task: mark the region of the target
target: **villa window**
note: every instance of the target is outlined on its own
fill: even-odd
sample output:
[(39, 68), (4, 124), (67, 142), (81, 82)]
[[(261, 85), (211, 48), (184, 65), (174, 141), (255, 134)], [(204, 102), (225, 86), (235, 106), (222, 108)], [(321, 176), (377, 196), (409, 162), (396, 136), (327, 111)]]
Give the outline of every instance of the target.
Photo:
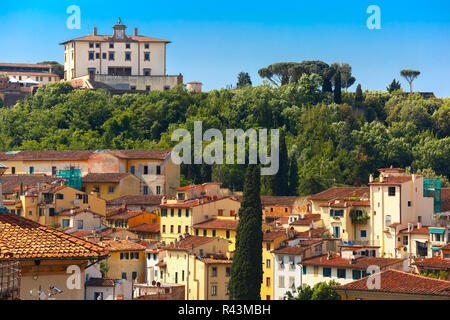
[(217, 285), (212, 285), (211, 295), (213, 296), (217, 296)]
[(212, 267), (212, 271), (211, 276), (213, 277), (217, 277), (218, 274), (217, 267)]
[(230, 277), (231, 275), (231, 268), (230, 267), (226, 267), (226, 277)]
[(150, 54), (151, 53), (147, 52), (145, 53), (144, 54), (144, 60), (146, 61), (150, 61)]
[(346, 277), (346, 269), (337, 269), (337, 275), (339, 279), (345, 279)]
[(389, 187), (388, 190), (388, 195), (391, 196), (395, 196), (396, 192), (396, 187)]
[(130, 52), (126, 52), (125, 55), (125, 60), (127, 61), (131, 61), (131, 53)]
[(323, 277), (331, 277), (331, 268), (323, 268)]

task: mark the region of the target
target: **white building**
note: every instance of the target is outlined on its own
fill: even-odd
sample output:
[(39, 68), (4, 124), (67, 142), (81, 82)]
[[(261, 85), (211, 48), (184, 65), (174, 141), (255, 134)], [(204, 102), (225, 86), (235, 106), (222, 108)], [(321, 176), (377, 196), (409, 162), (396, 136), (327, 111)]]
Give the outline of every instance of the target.
[(370, 201), (371, 231), (372, 241), (380, 242), (380, 255), (383, 257), (393, 257), (397, 258), (405, 256), (402, 250), (403, 244), (399, 242), (399, 231), (408, 228), (408, 224), (418, 224), (420, 229), (421, 226), (431, 226), (433, 223), (434, 201), (433, 197), (424, 197), (424, 177), (420, 175), (404, 175), (404, 169), (389, 168), (387, 169), (380, 169), (380, 175), (378, 180), (374, 180), (372, 176), (370, 178)]
[(117, 90), (132, 90), (143, 91), (171, 89), (175, 85), (182, 83), (182, 76), (166, 76), (166, 46), (171, 41), (139, 35), (136, 27), (133, 35), (128, 35), (126, 31), (127, 26), (123, 25), (119, 17), (118, 23), (113, 26), (113, 35), (99, 35), (95, 26), (92, 34), (63, 42), (64, 48), (64, 77), (66, 81), (78, 80), (88, 81), (87, 88), (96, 82), (100, 82)]

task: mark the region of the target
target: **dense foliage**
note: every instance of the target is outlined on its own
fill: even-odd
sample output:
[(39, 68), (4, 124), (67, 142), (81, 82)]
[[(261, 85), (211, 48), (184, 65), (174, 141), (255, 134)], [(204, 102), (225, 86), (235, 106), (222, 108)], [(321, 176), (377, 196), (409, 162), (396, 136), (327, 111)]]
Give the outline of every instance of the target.
[[(383, 167), (410, 167), (412, 171), (431, 169), (435, 174), (450, 177), (450, 137), (450, 99), (425, 99), (419, 94), (407, 94), (401, 91), (386, 92), (366, 91), (356, 98), (355, 93), (342, 91), (341, 96), (342, 104), (333, 103), (333, 93), (323, 90), (324, 78), (314, 73), (302, 75), (298, 81), (281, 86), (274, 86), (267, 83), (256, 87), (248, 86), (233, 90), (214, 90), (208, 93), (190, 94), (181, 86), (166, 92), (151, 92), (147, 94), (135, 94), (113, 95), (102, 91), (74, 90), (69, 83), (57, 83), (44, 86), (33, 96), (29, 96), (12, 107), (0, 109), (0, 151), (31, 149), (32, 150), (158, 148), (173, 147), (177, 142), (171, 142), (171, 133), (178, 128), (186, 128), (192, 132), (194, 121), (203, 120), (203, 131), (212, 128), (219, 128), (224, 134), (226, 129), (283, 128), (288, 159), (284, 159), (283, 179), (298, 179), (297, 190), (300, 195), (311, 194), (335, 185), (357, 185), (366, 184), (370, 174)], [(221, 181), (223, 186), (242, 191), (246, 165), (196, 165), (182, 167), (182, 183), (197, 183), (210, 180)], [(296, 161), (297, 173), (286, 174), (286, 169), (294, 166), (288, 163), (293, 157)], [(297, 187), (292, 180), (288, 184)], [(269, 195), (272, 190), (265, 190)]]
[(321, 282), (316, 284), (312, 287), (306, 284), (302, 289), (302, 286), (287, 292), (284, 297), (284, 300), (341, 300), (341, 297), (339, 295), (332, 287), (341, 285), (333, 279), (328, 282)]

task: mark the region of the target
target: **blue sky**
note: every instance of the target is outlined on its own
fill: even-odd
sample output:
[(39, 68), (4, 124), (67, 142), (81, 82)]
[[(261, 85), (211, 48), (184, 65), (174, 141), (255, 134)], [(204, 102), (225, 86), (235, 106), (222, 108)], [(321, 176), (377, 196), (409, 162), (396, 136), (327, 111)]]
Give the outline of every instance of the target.
[[(422, 74), (415, 82), (413, 89), (423, 91), (434, 91), (437, 96), (450, 96), (450, 0), (423, 1), (409, 0), (386, 1), (376, 0), (320, 1), (286, 0), (270, 1), (266, 0), (252, 1), (203, 1), (102, 1), (32, 1), (2, 0), (0, 14), (3, 30), (0, 45), (0, 62), (24, 62), (31, 63), (47, 60), (63, 61), (63, 49), (60, 42), (91, 33), (94, 25), (98, 27), (99, 34), (111, 34), (113, 25), (119, 16), (128, 27), (128, 32), (132, 34), (134, 26), (139, 28), (139, 34), (171, 40), (167, 54), (167, 70), (169, 74), (183, 73), (186, 81), (203, 81), (205, 91), (236, 83), (237, 75), (240, 71), (249, 72), (254, 84), (262, 83), (257, 70), (275, 62), (287, 61), (322, 60), (328, 63), (347, 62), (352, 65), (354, 75), (365, 90), (384, 90), (393, 78), (400, 79), (404, 90), (409, 86), (399, 75), (401, 69), (409, 68), (421, 70)], [(69, 5), (78, 5), (81, 10), (81, 30), (69, 30), (66, 26), (67, 15), (66, 10)], [(369, 30), (365, 23), (370, 15), (365, 12), (370, 4), (381, 8), (381, 30)], [(355, 90), (356, 84), (349, 89)]]

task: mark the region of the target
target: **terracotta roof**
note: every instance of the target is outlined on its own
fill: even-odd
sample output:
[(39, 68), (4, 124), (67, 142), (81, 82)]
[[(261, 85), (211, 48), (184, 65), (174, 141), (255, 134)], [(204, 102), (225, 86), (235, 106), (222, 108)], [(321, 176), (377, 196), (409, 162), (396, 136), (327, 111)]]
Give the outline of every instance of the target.
[(51, 183), (61, 179), (41, 174), (32, 174), (16, 175), (6, 174), (1, 177), (2, 183), (2, 190), (4, 194), (13, 194), (20, 190), (20, 186), (22, 185), (24, 191), (28, 187), (29, 188), (37, 186), (37, 184)]
[(85, 183), (117, 183), (121, 181), (123, 179), (129, 176), (135, 176), (129, 173), (89, 173), (83, 177), (82, 178), (82, 182)]
[(329, 231), (325, 228), (318, 228), (316, 229), (309, 229), (308, 231), (302, 232), (297, 232), (296, 234), (296, 238), (310, 238), (310, 231), (311, 233), (311, 238), (322, 238), (322, 235)]
[(319, 214), (307, 214), (309, 215), (304, 215), (304, 219), (299, 218), (299, 219), (295, 221), (290, 224), (292, 226), (307, 226), (311, 224), (313, 222), (321, 220), (321, 215)]
[(352, 282), (348, 284), (334, 287), (337, 289), (378, 292), (383, 292), (407, 294), (443, 296), (448, 297), (450, 296), (450, 281), (441, 280), (420, 276), (391, 269), (389, 269), (379, 273), (380, 279), (380, 289), (368, 288), (367, 285), (367, 278), (365, 278)]
[(159, 233), (160, 229), (160, 225), (158, 224), (143, 223), (132, 227), (130, 227), (128, 229), (129, 231), (138, 232), (157, 233)]
[(322, 243), (322, 240), (316, 239), (312, 240), (308, 240), (301, 242), (294, 246), (288, 246), (280, 247), (274, 250), (272, 250), (273, 253), (280, 254), (295, 255), (299, 255), (301, 254), (310, 248), (311, 248), (312, 245)]
[(87, 209), (83, 209), (77, 208), (75, 209), (69, 209), (56, 213), (57, 216), (75, 216), (81, 213), (89, 213), (96, 216), (101, 216), (101, 215), (91, 211)]
[(423, 267), (427, 267), (439, 269), (443, 269), (450, 270), (450, 259), (443, 259), (440, 255), (435, 257), (418, 260), (411, 264)]
[(190, 208), (217, 201), (222, 200), (228, 198), (234, 200), (233, 197), (229, 196), (219, 196), (217, 197), (205, 197), (201, 199), (196, 199), (184, 201), (176, 203), (167, 204), (160, 204), (160, 207), (169, 208)]
[(175, 190), (178, 191), (185, 191), (191, 189), (199, 188), (203, 186), (210, 185), (221, 185), (221, 183), (217, 182), (206, 182), (206, 183), (195, 185), (189, 185), (181, 187), (176, 188)]
[(356, 197), (360, 198), (364, 196), (369, 196), (370, 188), (368, 187), (334, 187), (314, 195), (313, 195), (308, 198), (310, 200), (325, 200), (327, 201), (337, 199), (342, 199), (348, 197)]
[(105, 240), (107, 241), (102, 241), (101, 244), (105, 246), (106, 249), (113, 252), (116, 251), (132, 250), (135, 251), (144, 250), (147, 248), (146, 247), (134, 242), (127, 240)]
[(315, 257), (308, 259), (304, 260), (299, 264), (308, 265), (316, 265), (334, 267), (341, 267), (352, 268), (365, 269), (372, 265), (376, 265), (381, 268), (386, 267), (403, 262), (403, 259), (386, 258), (368, 257), (358, 257), (354, 263), (350, 263), (351, 259), (343, 258), (338, 254), (332, 252), (330, 261), (327, 254), (321, 256)]
[(274, 230), (267, 232), (263, 232), (263, 241), (272, 241), (280, 237), (286, 236), (286, 231), (284, 230)]
[(204, 237), (189, 235), (181, 240), (176, 242), (176, 244), (169, 245), (166, 249), (167, 250), (190, 250), (196, 247), (215, 240), (218, 238), (210, 237)]
[(110, 150), (104, 151), (114, 155), (119, 158), (128, 159), (146, 159), (161, 160), (165, 160), (170, 153), (171, 153), (171, 149), (159, 150), (152, 150), (149, 149), (145, 150)]
[(47, 64), (35, 64), (17, 63), (0, 63), (0, 66), (23, 67), (40, 68), (52, 68), (52, 66)]
[(194, 230), (195, 229), (223, 229), (236, 230), (239, 222), (239, 220), (225, 219), (212, 219), (193, 225)]
[(93, 153), (93, 151), (87, 150), (64, 150), (62, 151), (21, 151), (14, 154), (0, 153), (0, 159), (3, 160), (64, 160), (68, 161), (73, 160), (87, 160)]
[(448, 244), (442, 247), (441, 246), (441, 250), (450, 250), (450, 244)]
[[(415, 225), (414, 228), (411, 233), (416, 234), (428, 234), (429, 232), (429, 227), (425, 226), (418, 229)], [(406, 228), (401, 230), (400, 229), (399, 233), (408, 233), (408, 229)]]
[(117, 205), (121, 206), (124, 202), (128, 205), (160, 205), (162, 196), (158, 195), (128, 195), (120, 197), (107, 201), (107, 205), (110, 206)]
[[(113, 39), (112, 35), (99, 35), (89, 34), (89, 35), (72, 39), (61, 43), (59, 44), (65, 44), (72, 41), (82, 41), (103, 42), (108, 42), (113, 41)], [(164, 43), (171, 43), (171, 41), (167, 40), (150, 37), (135, 35), (126, 35), (128, 41), (143, 42)]]
[[(43, 226), (36, 222), (8, 213), (2, 213), (0, 216), (0, 240), (8, 245), (15, 258), (20, 259), (70, 259), (83, 259), (104, 256), (108, 253), (103, 246), (89, 242), (50, 227)], [(2, 257), (2, 253), (0, 253), (0, 260)]]
[(94, 278), (90, 278), (87, 282), (86, 280), (85, 286), (92, 287), (114, 287), (115, 283), (115, 280), (113, 279)]
[(232, 264), (233, 260), (232, 259), (228, 259), (224, 257), (214, 257), (212, 258), (200, 258), (200, 260), (206, 264)]
[(370, 200), (365, 201), (359, 200), (360, 201), (343, 200), (345, 201), (341, 201), (338, 203), (331, 203), (319, 205), (322, 207), (332, 207), (343, 208), (357, 206), (370, 206)]
[(132, 211), (128, 210), (125, 212), (121, 212), (117, 214), (109, 215), (111, 216), (106, 217), (106, 220), (127, 220), (134, 217), (138, 216), (144, 213), (143, 211)]
[(291, 207), (294, 205), (295, 201), (301, 200), (302, 198), (303, 197), (293, 196), (261, 196), (261, 200), (262, 206), (276, 206)]
[[(412, 175), (398, 175), (394, 176), (388, 176), (383, 178), (383, 182), (378, 181), (374, 181), (368, 184), (371, 184), (369, 185), (392, 184), (397, 185), (410, 181), (412, 181)], [(424, 176), (417, 175), (417, 177), (422, 177)]]

